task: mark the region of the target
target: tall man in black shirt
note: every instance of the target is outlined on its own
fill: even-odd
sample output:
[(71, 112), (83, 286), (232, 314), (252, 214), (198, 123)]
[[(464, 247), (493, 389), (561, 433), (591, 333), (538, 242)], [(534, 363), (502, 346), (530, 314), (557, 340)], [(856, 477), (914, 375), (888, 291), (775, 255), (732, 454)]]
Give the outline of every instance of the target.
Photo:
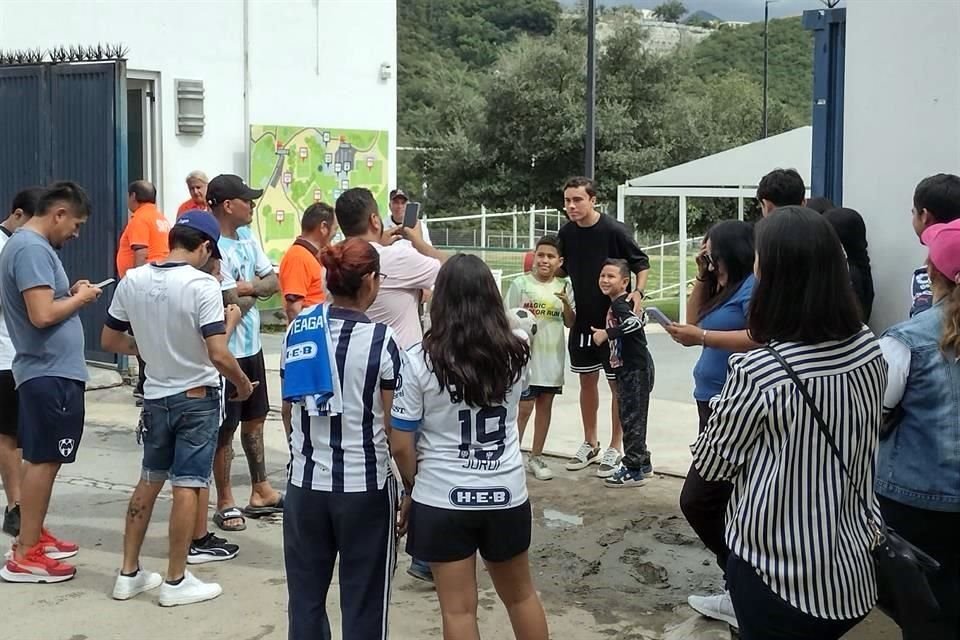
[[(624, 259), (636, 277), (635, 289), (630, 295), (630, 302), (639, 314), (648, 275), (649, 259), (636, 243), (626, 226), (613, 218), (596, 211), (596, 189), (593, 181), (584, 177), (575, 177), (568, 180), (564, 187), (565, 210), (570, 221), (561, 228), (558, 234), (565, 269), (573, 285), (577, 316), (569, 336), (568, 347), (572, 371), (580, 375), (580, 404), (584, 433), (584, 442), (566, 465), (567, 470), (580, 470), (595, 462), (601, 463), (596, 475), (603, 478), (612, 476), (622, 457), (622, 430), (615, 390), (615, 377), (610, 369), (608, 345), (597, 346), (593, 342), (592, 327), (604, 327), (611, 300), (601, 292), (597, 282), (604, 263), (609, 258)], [(609, 447), (603, 452), (600, 447), (597, 422), (599, 406), (599, 372), (604, 369), (613, 394), (612, 405), (612, 433)]]

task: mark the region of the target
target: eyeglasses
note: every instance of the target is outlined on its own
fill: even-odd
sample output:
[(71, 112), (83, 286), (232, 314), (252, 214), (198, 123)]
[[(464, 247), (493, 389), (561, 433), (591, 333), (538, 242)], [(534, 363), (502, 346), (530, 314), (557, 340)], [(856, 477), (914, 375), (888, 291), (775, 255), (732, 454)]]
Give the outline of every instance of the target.
[(385, 274), (380, 272), (376, 272), (376, 276), (380, 282), (382, 282), (389, 277)]

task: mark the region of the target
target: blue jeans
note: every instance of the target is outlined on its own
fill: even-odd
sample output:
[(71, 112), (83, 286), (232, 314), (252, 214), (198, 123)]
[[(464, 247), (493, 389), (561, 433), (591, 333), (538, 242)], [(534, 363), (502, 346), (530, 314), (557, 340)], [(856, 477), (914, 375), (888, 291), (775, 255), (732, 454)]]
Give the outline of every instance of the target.
[(143, 461), (141, 479), (150, 482), (165, 482), (168, 478), (173, 486), (197, 488), (209, 487), (220, 422), (220, 389), (211, 387), (204, 387), (204, 397), (188, 397), (187, 393), (196, 396), (196, 390), (158, 399), (144, 400)]

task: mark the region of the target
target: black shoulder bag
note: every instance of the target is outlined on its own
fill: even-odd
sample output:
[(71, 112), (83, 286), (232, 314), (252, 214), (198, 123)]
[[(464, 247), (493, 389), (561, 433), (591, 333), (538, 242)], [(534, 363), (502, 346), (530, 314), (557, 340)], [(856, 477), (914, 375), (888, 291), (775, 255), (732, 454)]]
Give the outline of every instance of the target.
[(810, 410), (818, 427), (845, 474), (849, 479), (866, 514), (874, 537), (874, 544), (871, 550), (876, 569), (878, 594), (877, 606), (902, 626), (929, 619), (939, 613), (939, 605), (928, 583), (928, 577), (940, 569), (938, 562), (877, 519), (871, 504), (867, 502), (849, 471), (819, 409), (816, 405), (806, 386), (780, 353), (768, 345), (765, 349), (777, 360), (791, 379)]

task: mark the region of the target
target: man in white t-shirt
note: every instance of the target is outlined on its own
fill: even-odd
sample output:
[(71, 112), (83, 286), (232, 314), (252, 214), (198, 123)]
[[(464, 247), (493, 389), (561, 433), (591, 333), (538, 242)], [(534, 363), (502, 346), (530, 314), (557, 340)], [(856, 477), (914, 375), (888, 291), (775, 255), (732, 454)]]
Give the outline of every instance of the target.
[[(369, 241), (380, 253), (381, 269), (384, 276), (377, 298), (366, 314), (370, 319), (387, 325), (392, 328), (401, 347), (407, 349), (421, 341), (423, 334), (418, 309), (422, 291), (433, 287), (441, 265), (447, 258), (447, 254), (434, 248), (424, 240), (418, 223), (414, 228), (397, 227), (389, 233), (384, 234), (384, 226), (372, 193), (364, 188), (353, 188), (344, 192), (336, 201), (335, 211), (338, 223), (346, 238), (356, 237)], [(401, 236), (410, 242), (396, 242)]]
[[(18, 398), (12, 368), (15, 351), (0, 306), (0, 409), (0, 475), (7, 501), (3, 516), (2, 530), (9, 535), (15, 537), (19, 535), (20, 525), (20, 491), (22, 464), (18, 435)], [(14, 232), (35, 214), (43, 191), (39, 186), (20, 191), (14, 198), (9, 215), (0, 226), (0, 251)]]
[[(398, 188), (391, 191), (389, 195), (389, 206), (390, 214), (384, 221), (384, 230), (388, 232), (403, 225), (406, 207), (410, 199), (403, 190)], [(422, 219), (418, 222), (422, 232), (423, 240), (428, 244), (432, 245), (432, 243), (427, 226), (426, 221)]]
[[(146, 370), (142, 432), (144, 450), (141, 478), (131, 498), (126, 517), (123, 560), (113, 591), (114, 599), (125, 600), (160, 586), (160, 606), (174, 606), (210, 600), (223, 592), (218, 584), (201, 582), (185, 569), (197, 519), (207, 508), (199, 499), (209, 486), (220, 424), (220, 374), (229, 380), (237, 391), (229, 400), (244, 401), (255, 389), (230, 351), (227, 341), (227, 323), (237, 324), (241, 310), (232, 306), (226, 319), (219, 281), (204, 268), (219, 258), (219, 223), (209, 212), (193, 211), (182, 216), (170, 232), (170, 253), (167, 261), (130, 269), (118, 285), (105, 322), (101, 342), (106, 351), (142, 356), (151, 364)], [(167, 578), (140, 568), (140, 552), (155, 501), (168, 478), (173, 488)], [(127, 333), (132, 330), (137, 342)]]

